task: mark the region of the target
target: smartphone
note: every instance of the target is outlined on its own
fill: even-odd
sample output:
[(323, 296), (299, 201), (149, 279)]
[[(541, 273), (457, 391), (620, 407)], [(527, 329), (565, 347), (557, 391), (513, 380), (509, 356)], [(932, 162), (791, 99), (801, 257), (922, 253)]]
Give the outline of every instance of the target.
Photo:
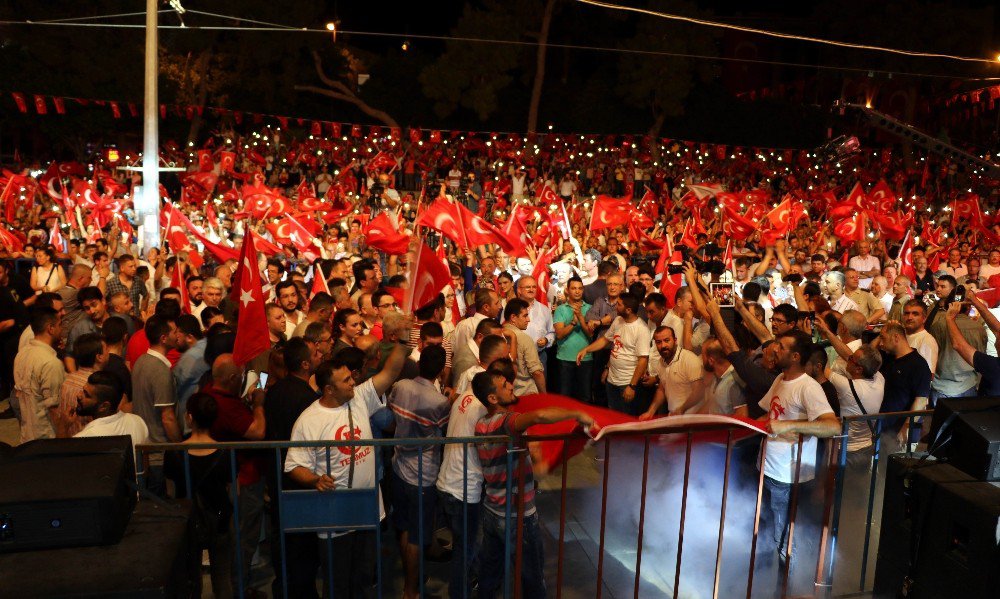
[(241, 388), (241, 397), (247, 397), (253, 389), (258, 388), (259, 376), (257, 372), (253, 370), (247, 370), (244, 376), (243, 384)]
[(268, 372), (260, 372), (257, 384), (257, 389), (265, 389), (267, 384), (268, 376)]

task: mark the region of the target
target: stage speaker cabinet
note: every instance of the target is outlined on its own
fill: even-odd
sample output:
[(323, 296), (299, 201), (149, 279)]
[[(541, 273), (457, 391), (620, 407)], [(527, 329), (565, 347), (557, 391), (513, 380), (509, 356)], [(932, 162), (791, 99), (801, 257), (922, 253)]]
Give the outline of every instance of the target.
[(136, 496), (134, 491), (135, 469), (132, 444), (129, 436), (36, 440), (20, 446), (0, 457), (0, 552), (7, 552), (77, 546), (115, 544), (121, 539), (135, 506)]
[(961, 470), (980, 480), (989, 481), (1000, 481), (1000, 398), (968, 398), (964, 399), (941, 399), (936, 406), (932, 424), (931, 442), (940, 435), (938, 442), (941, 450), (933, 452), (939, 457), (947, 460)]
[[(881, 526), (874, 583), (874, 597), (895, 599), (910, 568), (909, 564), (914, 548), (914, 540), (925, 538), (936, 497), (947, 484), (975, 483), (971, 476), (945, 463), (897, 454), (889, 456), (886, 474)], [(927, 553), (922, 551), (916, 555), (915, 573), (926, 566)], [(924, 585), (918, 585), (919, 589), (926, 590)]]
[(921, 557), (919, 578), (924, 587), (935, 590), (941, 596), (953, 594), (964, 597), (994, 598), (1000, 595), (1000, 551), (997, 535), (1000, 531), (1000, 488), (990, 483), (976, 481), (969, 482), (943, 483), (933, 497), (930, 514), (920, 549)]

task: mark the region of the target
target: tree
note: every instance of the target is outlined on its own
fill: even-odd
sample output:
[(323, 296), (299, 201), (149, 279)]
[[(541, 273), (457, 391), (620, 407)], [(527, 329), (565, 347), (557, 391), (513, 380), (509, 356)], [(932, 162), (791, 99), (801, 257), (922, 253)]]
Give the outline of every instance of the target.
[(370, 105), (360, 94), (360, 75), (367, 75), (365, 64), (345, 46), (340, 46), (339, 51), (340, 55), (347, 67), (340, 80), (333, 78), (324, 71), (323, 61), (319, 53), (314, 50), (313, 57), (317, 76), (326, 87), (320, 87), (313, 85), (295, 85), (296, 90), (310, 92), (352, 104), (365, 114), (378, 120), (389, 127), (398, 127), (397, 122), (385, 111)]
[[(528, 71), (533, 46), (492, 43), (474, 43), (458, 40), (447, 42), (445, 52), (419, 75), (425, 94), (436, 103), (434, 108), (439, 117), (447, 117), (460, 108), (471, 110), (482, 122), (488, 119), (500, 108), (500, 96), (518, 77)], [(478, 5), (466, 5), (462, 15), (451, 33), (454, 38), (489, 38), (530, 42), (540, 38), (539, 32), (533, 40), (530, 31), (541, 31), (544, 8), (539, 0), (486, 0)], [(544, 64), (544, 51), (539, 60)], [(537, 121), (537, 105), (534, 116)], [(551, 5), (555, 0), (546, 0)]]
[[(694, 86), (697, 78), (709, 79), (716, 69), (711, 62), (677, 56), (660, 56), (644, 54), (623, 54), (619, 61), (618, 92), (625, 102), (650, 112), (651, 121), (647, 134), (654, 138), (658, 137), (667, 117), (681, 115), (684, 110), (684, 101)], [(641, 51), (714, 56), (717, 52), (715, 41), (718, 36), (717, 30), (685, 23), (642, 15), (635, 17), (635, 33), (621, 44), (622, 48)], [(646, 7), (650, 10), (702, 17), (691, 3), (661, 0), (650, 0)]]

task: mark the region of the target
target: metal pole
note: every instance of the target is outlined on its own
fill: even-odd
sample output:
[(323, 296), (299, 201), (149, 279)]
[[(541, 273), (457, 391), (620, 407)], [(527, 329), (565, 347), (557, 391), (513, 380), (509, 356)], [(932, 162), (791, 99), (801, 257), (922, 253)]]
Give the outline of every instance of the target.
[(158, 112), (159, 108), (157, 79), (158, 75), (158, 43), (157, 20), (158, 0), (146, 0), (145, 80), (144, 91), (144, 115), (143, 130), (144, 136), (142, 168), (142, 194), (133, 199), (143, 233), (141, 242), (143, 248), (160, 247), (159, 220), (159, 189)]

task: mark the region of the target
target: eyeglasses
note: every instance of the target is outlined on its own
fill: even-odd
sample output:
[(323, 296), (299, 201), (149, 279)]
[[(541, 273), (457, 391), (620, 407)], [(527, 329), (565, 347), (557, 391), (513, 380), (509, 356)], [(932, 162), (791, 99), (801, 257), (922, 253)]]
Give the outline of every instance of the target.
[(789, 324), (789, 321), (782, 319), (778, 319), (773, 317), (769, 320), (774, 324)]

